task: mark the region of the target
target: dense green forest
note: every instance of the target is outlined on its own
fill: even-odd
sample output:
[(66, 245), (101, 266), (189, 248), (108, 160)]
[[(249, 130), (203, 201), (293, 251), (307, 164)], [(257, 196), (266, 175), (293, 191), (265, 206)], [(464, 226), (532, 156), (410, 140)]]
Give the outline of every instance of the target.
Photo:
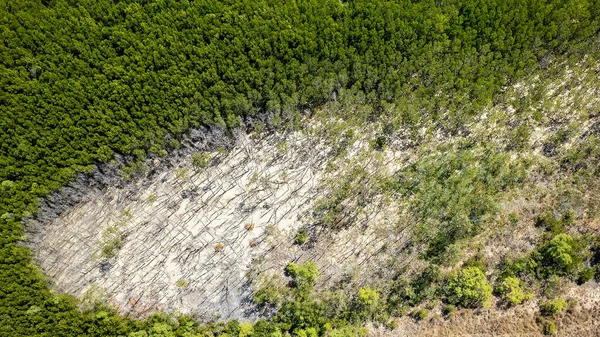
[[(201, 326), (185, 317), (176, 322), (160, 315), (141, 322), (122, 318), (104, 307), (80, 313), (75, 300), (51, 293), (43, 276), (31, 261), (31, 252), (19, 244), (25, 230), (19, 220), (36, 212), (39, 197), (46, 196), (96, 164), (109, 161), (115, 153), (128, 157), (131, 173), (145, 157), (167, 155), (167, 151), (179, 147), (183, 136), (191, 128), (205, 127), (232, 128), (287, 127), (326, 102), (334, 101), (364, 119), (392, 113), (406, 127), (433, 120), (451, 133), (493, 101), (504, 86), (549, 63), (557, 56), (578, 52), (598, 36), (600, 24), (600, 0), (404, 0), (308, 1), (32, 0), (0, 1), (0, 248), (0, 336), (173, 336), (250, 335), (251, 328), (237, 322)], [(294, 295), (272, 322), (260, 321), (253, 327), (253, 336), (279, 336), (288, 331), (300, 336), (350, 335), (361, 331), (344, 327), (373, 317), (370, 307), (377, 296), (365, 289), (352, 311), (336, 313), (309, 298), (314, 271), (307, 266), (294, 266), (289, 273), (300, 280), (291, 290)], [(514, 273), (543, 273), (542, 268), (507, 268)], [(479, 276), (476, 271), (466, 269), (452, 280)], [(454, 305), (470, 304), (473, 299), (456, 297)], [(543, 265), (543, 247), (539, 256), (529, 258)], [(555, 244), (573, 245), (565, 239)], [(492, 291), (484, 286), (482, 297)]]

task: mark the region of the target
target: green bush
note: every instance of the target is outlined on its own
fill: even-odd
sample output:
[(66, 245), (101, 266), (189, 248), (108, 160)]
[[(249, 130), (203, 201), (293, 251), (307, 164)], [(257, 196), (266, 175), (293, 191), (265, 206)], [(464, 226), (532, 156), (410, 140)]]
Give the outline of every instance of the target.
[(455, 309), (456, 311), (456, 306), (452, 304), (446, 304), (448, 305), (444, 305), (442, 309), (442, 314), (445, 316), (450, 316), (454, 315)]
[(518, 278), (514, 277), (508, 277), (503, 279), (496, 289), (497, 293), (504, 297), (510, 305), (517, 305), (531, 298), (531, 294), (525, 293), (522, 288), (523, 283)]
[(463, 306), (464, 307), (474, 307), (481, 305), (485, 308), (489, 308), (491, 304), (492, 288), (487, 281), (486, 277), (481, 269), (474, 267), (466, 267), (450, 275), (445, 288), (445, 294), (449, 303)]
[(285, 298), (286, 294), (288, 290), (286, 287), (282, 287), (278, 285), (278, 280), (279, 276), (273, 276), (261, 284), (260, 288), (254, 293), (253, 297), (253, 301), (257, 304), (261, 306), (269, 304), (278, 306), (282, 304)]
[(376, 289), (366, 287), (359, 290), (357, 298), (358, 303), (363, 307), (374, 307), (378, 304), (380, 297)]
[(571, 273), (581, 262), (581, 258), (578, 254), (578, 246), (577, 241), (568, 234), (563, 233), (556, 236), (551, 240), (538, 249), (539, 253), (540, 272), (542, 277), (555, 274), (560, 275), (565, 275)]
[(319, 273), (315, 262), (310, 260), (298, 265), (294, 263), (289, 263), (286, 267), (286, 272), (293, 280), (293, 285), (297, 288), (312, 288), (317, 279)]
[(550, 300), (542, 305), (540, 309), (541, 314), (545, 316), (551, 316), (555, 315), (563, 310), (568, 307), (568, 304), (564, 299), (560, 298), (556, 298), (551, 300)]
[(391, 286), (390, 293), (387, 300), (389, 307), (391, 313), (397, 313), (398, 309), (405, 305), (416, 306), (425, 300), (438, 298), (440, 294), (439, 288), (439, 284), (442, 280), (441, 272), (439, 266), (431, 264), (421, 273), (417, 275), (411, 280), (404, 278), (394, 281)]
[(365, 318), (370, 317), (376, 312), (379, 306), (380, 296), (376, 289), (366, 287), (359, 290), (356, 299), (358, 306), (357, 315)]
[(555, 218), (552, 212), (546, 212), (539, 216), (538, 216), (535, 223), (536, 227), (541, 228), (555, 235), (559, 234), (564, 232), (566, 228), (563, 222), (559, 219)]
[(552, 335), (556, 334), (557, 330), (556, 324), (552, 321), (548, 321), (544, 323), (543, 331), (544, 335)]
[(299, 245), (301, 245), (308, 241), (308, 235), (306, 231), (300, 231), (296, 234), (295, 239), (295, 243)]
[(440, 263), (440, 265), (447, 267), (452, 267), (456, 265), (463, 258), (464, 254), (463, 250), (461, 246), (456, 244), (450, 244), (446, 249), (442, 251), (440, 255), (435, 261)]
[(423, 308), (418, 310), (413, 313), (413, 317), (418, 320), (424, 320), (427, 318), (428, 314), (428, 310), (427, 310)]
[(192, 164), (193, 166), (196, 170), (208, 167), (210, 158), (210, 155), (206, 153), (201, 153), (197, 152), (192, 154)]
[(596, 270), (595, 268), (591, 267), (584, 267), (579, 273), (577, 280), (577, 285), (581, 285), (585, 283), (594, 278)]
[(102, 247), (101, 256), (105, 258), (112, 258), (116, 256), (123, 245), (122, 239), (119, 237), (115, 237), (106, 241)]

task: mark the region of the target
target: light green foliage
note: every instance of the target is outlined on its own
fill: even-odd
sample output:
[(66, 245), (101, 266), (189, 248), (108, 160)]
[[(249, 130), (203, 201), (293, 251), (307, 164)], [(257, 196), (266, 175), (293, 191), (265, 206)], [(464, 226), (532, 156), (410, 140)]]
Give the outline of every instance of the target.
[(279, 141), (281, 142), (277, 142), (276, 146), (275, 146), (277, 150), (280, 154), (284, 154), (287, 153), (288, 149), (288, 145), (287, 142), (283, 141)]
[(517, 305), (531, 298), (531, 294), (527, 293), (522, 289), (523, 284), (518, 278), (514, 277), (508, 277), (503, 279), (496, 289), (499, 294), (503, 296), (507, 300), (510, 305)]
[(179, 180), (184, 180), (188, 178), (188, 176), (189, 172), (187, 168), (174, 168), (173, 171), (175, 175), (175, 178)]
[(485, 308), (489, 308), (492, 294), (492, 288), (487, 281), (485, 274), (479, 268), (473, 267), (467, 267), (455, 272), (449, 276), (445, 288), (445, 292), (448, 302), (466, 307), (475, 307), (481, 305)]
[(147, 199), (146, 201), (151, 204), (155, 202), (158, 198), (159, 197), (155, 194), (150, 194)]
[(251, 337), (254, 331), (253, 327), (251, 323), (241, 323), (240, 326), (240, 328), (238, 336), (241, 337)]
[(545, 316), (551, 316), (555, 315), (560, 312), (564, 309), (568, 307), (568, 303), (563, 299), (561, 298), (557, 298), (550, 300), (542, 305), (540, 307), (540, 312)]
[(309, 328), (307, 329), (300, 329), (294, 330), (294, 334), (293, 335), (297, 337), (318, 337), (319, 335), (316, 328)]
[(356, 326), (347, 326), (345, 327), (336, 329), (328, 330), (325, 334), (324, 336), (329, 337), (363, 337), (367, 336), (367, 334), (366, 329)]
[(544, 323), (543, 330), (544, 335), (555, 335), (557, 332), (557, 328), (555, 322), (551, 321), (547, 321)]
[(378, 311), (380, 300), (380, 296), (377, 290), (372, 288), (365, 287), (359, 290), (357, 295), (356, 300), (358, 304), (359, 315), (363, 315), (367, 317), (370, 317)]
[(210, 160), (210, 155), (206, 153), (202, 153), (196, 152), (192, 154), (192, 163), (193, 167), (197, 170), (202, 169), (208, 167)]
[(133, 332), (127, 335), (129, 337), (177, 337), (176, 333), (173, 331), (173, 327), (166, 323), (159, 322), (154, 324), (149, 330), (142, 330), (137, 332)]
[(15, 184), (13, 181), (9, 180), (5, 180), (0, 183), (0, 188), (4, 189), (2, 190), (7, 190), (12, 188), (16, 185)]
[(177, 139), (173, 138), (169, 140), (169, 146), (174, 149), (177, 149), (181, 147), (181, 144)]
[(376, 306), (379, 302), (380, 297), (376, 289), (366, 287), (361, 289), (360, 289), (358, 293), (357, 300), (360, 305), (364, 307), (371, 308)]
[(179, 279), (176, 283), (176, 286), (179, 288), (187, 288), (189, 282), (185, 279), (181, 278), (183, 279)]
[(318, 276), (318, 270), (315, 262), (310, 260), (298, 265), (294, 263), (289, 263), (286, 267), (286, 272), (292, 277), (295, 287), (302, 289), (306, 289), (312, 287), (316, 281)]

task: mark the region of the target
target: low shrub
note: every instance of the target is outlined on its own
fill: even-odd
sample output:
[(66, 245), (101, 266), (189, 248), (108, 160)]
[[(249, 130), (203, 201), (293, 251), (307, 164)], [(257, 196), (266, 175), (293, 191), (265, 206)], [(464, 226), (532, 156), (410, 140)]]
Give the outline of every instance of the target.
[(361, 289), (360, 289), (357, 296), (357, 300), (361, 307), (366, 308), (371, 308), (376, 307), (379, 302), (380, 297), (376, 289), (366, 287)]
[(594, 278), (596, 271), (596, 269), (591, 267), (584, 267), (579, 273), (577, 280), (577, 285), (581, 285), (585, 283)]
[(496, 289), (497, 293), (505, 298), (509, 305), (517, 305), (531, 298), (531, 294), (525, 293), (522, 288), (523, 282), (515, 277), (508, 277), (503, 279)]
[(301, 245), (308, 241), (308, 235), (306, 231), (300, 231), (296, 234), (295, 239), (295, 243), (299, 245)]
[(315, 262), (310, 260), (298, 265), (294, 263), (289, 263), (286, 267), (285, 272), (293, 279), (293, 283), (294, 287), (299, 288), (311, 288), (317, 280), (318, 274), (318, 270)]
[(492, 288), (487, 281), (486, 277), (481, 269), (474, 267), (466, 267), (450, 275), (445, 287), (445, 294), (449, 303), (466, 307), (476, 307), (480, 305), (487, 309), (491, 304)]
[(422, 309), (415, 311), (412, 316), (416, 319), (419, 320), (424, 320), (426, 319), (428, 315), (428, 311), (426, 309), (422, 308)]
[(456, 307), (455, 305), (451, 304), (446, 304), (448, 305), (444, 305), (444, 306), (442, 309), (442, 314), (445, 316), (451, 316), (454, 314)]
[(543, 331), (544, 335), (552, 335), (556, 334), (557, 330), (556, 325), (553, 321), (548, 321), (544, 324)]
[(568, 304), (564, 299), (560, 298), (555, 298), (545, 303), (540, 307), (540, 311), (543, 316), (553, 316), (560, 312), (569, 306), (568, 305)]
[(576, 240), (568, 234), (557, 234), (552, 240), (551, 240), (538, 249), (539, 254), (537, 257), (540, 266), (539, 271), (539, 275), (543, 278), (550, 275), (564, 275), (569, 274), (578, 267), (581, 262), (581, 258), (578, 253), (579, 248)]

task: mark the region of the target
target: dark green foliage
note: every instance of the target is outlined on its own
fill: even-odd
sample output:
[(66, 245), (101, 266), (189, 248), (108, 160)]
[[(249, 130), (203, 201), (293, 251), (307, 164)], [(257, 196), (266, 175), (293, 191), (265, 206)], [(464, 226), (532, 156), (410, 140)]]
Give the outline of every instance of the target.
[(426, 300), (438, 298), (440, 294), (439, 289), (439, 285), (442, 281), (442, 276), (439, 267), (435, 265), (429, 265), (423, 272), (415, 276), (412, 280), (401, 279), (392, 283), (387, 302), (388, 302), (388, 310), (393, 314), (401, 314), (398, 310), (405, 305), (412, 306), (416, 306)]
[(579, 273), (577, 279), (577, 284), (581, 285), (585, 283), (594, 278), (596, 270), (595, 268), (591, 267), (584, 267)]
[(308, 235), (306, 231), (299, 231), (296, 235), (294, 240), (296, 244), (301, 245), (305, 243), (308, 239)]
[(552, 212), (546, 212), (541, 215), (537, 217), (535, 225), (540, 228), (544, 229), (551, 237), (565, 232), (568, 227), (573, 223), (576, 217), (576, 212), (570, 209), (566, 211), (558, 218), (555, 217)]
[(426, 309), (422, 308), (414, 312), (412, 316), (416, 319), (419, 320), (424, 320), (426, 319), (428, 315), (428, 311)]
[(565, 231), (565, 226), (560, 219), (556, 219), (551, 212), (547, 212), (537, 217), (535, 225), (538, 227), (542, 228), (547, 231), (556, 235), (561, 233)]
[(442, 309), (442, 314), (445, 316), (450, 316), (454, 315), (455, 309), (456, 311), (456, 306), (452, 304), (446, 304), (448, 305), (444, 305)]
[(567, 275), (578, 269), (582, 264), (581, 248), (578, 242), (568, 234), (560, 234), (539, 248), (539, 254), (536, 255), (539, 265), (538, 273), (543, 276), (552, 275)]
[(566, 276), (576, 281), (584, 272), (583, 278), (588, 277), (591, 272), (586, 270), (583, 263), (588, 258), (587, 246), (582, 238), (575, 239), (569, 234), (564, 233), (555, 236), (550, 240), (544, 243), (530, 254), (519, 259), (508, 261), (503, 269), (502, 277), (532, 275), (540, 280), (546, 280), (553, 276)]

